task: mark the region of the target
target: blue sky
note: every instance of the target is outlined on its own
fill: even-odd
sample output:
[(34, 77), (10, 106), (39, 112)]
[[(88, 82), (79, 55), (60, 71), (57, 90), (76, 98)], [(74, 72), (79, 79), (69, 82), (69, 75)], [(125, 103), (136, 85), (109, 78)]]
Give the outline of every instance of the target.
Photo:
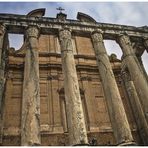
[[(110, 23), (120, 24), (124, 25), (143, 26), (148, 25), (148, 2), (0, 2), (0, 13), (7, 13), (20, 14), (24, 15), (33, 10), (33, 9), (42, 8), (46, 8), (46, 11), (45, 16), (48, 17), (55, 17), (58, 12), (56, 9), (59, 6), (64, 8), (68, 18), (71, 19), (76, 19), (77, 13), (78, 12), (82, 12), (87, 14), (93, 17), (97, 22)], [(115, 53), (116, 53), (119, 58), (121, 57), (122, 53), (120, 48), (119, 47), (115, 42), (111, 41), (105, 41), (105, 43), (107, 50), (108, 54)], [(16, 36), (15, 40), (10, 35), (10, 45), (14, 46), (19, 49), (20, 45)], [(143, 59), (144, 65), (148, 73), (148, 55), (146, 52), (142, 55)]]

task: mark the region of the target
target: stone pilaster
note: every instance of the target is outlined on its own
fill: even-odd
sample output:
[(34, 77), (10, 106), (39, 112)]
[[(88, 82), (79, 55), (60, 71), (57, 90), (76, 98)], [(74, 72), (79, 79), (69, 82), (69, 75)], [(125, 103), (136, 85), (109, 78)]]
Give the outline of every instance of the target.
[(91, 96), (92, 93), (91, 82), (90, 83), (91, 79), (90, 76), (89, 78), (86, 71), (81, 71), (81, 78), (83, 89), (85, 93), (84, 96), (85, 94), (86, 106), (88, 113), (88, 124), (87, 122), (88, 126), (88, 130), (90, 131), (94, 131), (92, 130), (94, 129), (96, 125), (95, 125), (96, 123), (94, 115), (94, 111), (95, 111), (93, 99), (89, 99), (94, 97)]
[(122, 69), (122, 74), (121, 72), (123, 83), (125, 87), (128, 97), (129, 100), (134, 114), (133, 114), (135, 118), (138, 129), (139, 132), (142, 140), (144, 144), (144, 145), (148, 145), (148, 125), (143, 111), (142, 108), (139, 98), (134, 85), (132, 80), (131, 79), (129, 72), (126, 70)]
[(119, 92), (115, 79), (110, 62), (104, 45), (103, 38), (101, 30), (98, 30), (92, 33), (92, 40), (96, 57), (97, 61), (97, 63), (101, 79), (102, 79), (102, 83), (105, 96), (107, 103), (109, 113), (112, 126), (114, 134), (115, 137), (118, 145), (132, 145), (133, 143), (133, 139), (128, 121), (126, 115), (124, 108)]
[(73, 53), (72, 47), (71, 32), (66, 28), (65, 28), (61, 30), (60, 29), (59, 34), (60, 41), (62, 56), (62, 66), (64, 77), (64, 83), (65, 95), (67, 115), (69, 137), (69, 141), (70, 145), (87, 145), (88, 143), (86, 128), (84, 119), (84, 115), (82, 107), (81, 97), (80, 96), (78, 80), (77, 75)]
[(21, 123), (22, 127), (21, 136), (21, 145), (31, 146), (40, 145), (40, 98), (39, 79), (39, 70), (38, 51), (38, 43), (39, 29), (35, 26), (29, 26), (26, 31), (26, 41), (28, 44), (28, 49), (26, 49), (25, 63), (24, 72), (23, 92), (22, 109), (22, 119)]
[(142, 103), (143, 108), (144, 112), (147, 122), (148, 122), (148, 86), (147, 81), (137, 58), (132, 47), (129, 37), (126, 35), (120, 35), (117, 42), (118, 42), (123, 52), (123, 57), (124, 61), (128, 68), (129, 72), (131, 76), (132, 81), (133, 81), (137, 92), (141, 103)]

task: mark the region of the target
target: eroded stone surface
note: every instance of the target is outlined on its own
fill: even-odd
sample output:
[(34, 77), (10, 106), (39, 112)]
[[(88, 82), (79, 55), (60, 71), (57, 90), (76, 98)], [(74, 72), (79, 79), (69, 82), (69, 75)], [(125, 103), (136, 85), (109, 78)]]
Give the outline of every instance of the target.
[(124, 82), (125, 87), (129, 98), (129, 100), (131, 103), (132, 109), (135, 114), (134, 114), (139, 132), (142, 138), (144, 144), (147, 145), (148, 145), (148, 127), (146, 119), (141, 105), (137, 92), (133, 83), (133, 81), (131, 81), (131, 78), (128, 72), (129, 71), (123, 70), (122, 73), (122, 78)]
[(120, 46), (122, 50), (124, 55), (124, 59), (127, 66), (129, 70), (132, 80), (133, 81), (137, 92), (139, 96), (139, 98), (142, 104), (144, 111), (145, 116), (148, 123), (148, 93), (147, 89), (148, 91), (148, 86), (147, 81), (143, 72), (141, 68), (138, 60), (135, 54), (130, 41), (129, 37), (126, 35), (121, 35), (118, 40)]
[(36, 145), (40, 145), (40, 106), (39, 79), (39, 72), (38, 53), (38, 39), (37, 41), (39, 31), (38, 30), (36, 27), (29, 27), (27, 31), (27, 42), (29, 42), (29, 46), (26, 52), (25, 62), (24, 77), (23, 91), (22, 115), (22, 122), (21, 141), (21, 145), (32, 145), (30, 146)]
[(59, 34), (60, 38), (62, 54), (62, 64), (64, 75), (64, 85), (65, 93), (66, 105), (68, 121), (69, 139), (70, 146), (71, 145), (88, 144), (88, 142), (84, 117), (82, 106), (82, 104), (80, 96), (78, 80), (76, 72), (75, 63), (72, 48), (73, 50), (71, 38), (71, 34), (69, 30), (65, 29), (63, 30), (61, 30)]
[(111, 122), (114, 133), (116, 139), (118, 144), (130, 142), (134, 141), (133, 140), (133, 139), (130, 129), (128, 121), (126, 115), (121, 98), (119, 92), (115, 79), (111, 66), (109, 60), (103, 41), (102, 33), (101, 31), (97, 31), (92, 34), (92, 39), (96, 56), (100, 75), (101, 76), (103, 88), (107, 103)]

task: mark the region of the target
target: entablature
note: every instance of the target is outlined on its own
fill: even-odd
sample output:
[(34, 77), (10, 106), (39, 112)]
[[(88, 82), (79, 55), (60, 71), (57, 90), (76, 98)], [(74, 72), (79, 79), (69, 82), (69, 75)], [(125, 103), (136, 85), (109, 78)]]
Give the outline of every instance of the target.
[(132, 40), (143, 38), (148, 38), (148, 27), (146, 26), (141, 27), (129, 26), (124, 25), (112, 24), (96, 22), (92, 23), (93, 22), (85, 22), (83, 21), (66, 19), (65, 21), (62, 21), (56, 18), (42, 17), (35, 16), (29, 17), (26, 16), (28, 15), (24, 15), (6, 14), (0, 14), (0, 23), (3, 23), (7, 28), (7, 32), (9, 33), (24, 34), (25, 28), (29, 25), (35, 25), (40, 26), (41, 32), (41, 34), (57, 33), (59, 29), (60, 29), (64, 26), (66, 26), (72, 30), (72, 32), (79, 34), (89, 35), (92, 32), (97, 29), (99, 29), (103, 30), (103, 35), (105, 40), (106, 39), (116, 40), (116, 37), (120, 34), (124, 33), (128, 34), (131, 38), (131, 40)]

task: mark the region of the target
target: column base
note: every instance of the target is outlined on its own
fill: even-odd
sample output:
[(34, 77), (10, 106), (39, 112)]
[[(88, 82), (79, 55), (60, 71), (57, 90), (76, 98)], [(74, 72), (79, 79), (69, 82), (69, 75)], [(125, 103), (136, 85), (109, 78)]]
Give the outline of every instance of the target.
[(116, 146), (134, 146), (138, 145), (134, 142), (123, 142), (125, 143), (121, 143)]

